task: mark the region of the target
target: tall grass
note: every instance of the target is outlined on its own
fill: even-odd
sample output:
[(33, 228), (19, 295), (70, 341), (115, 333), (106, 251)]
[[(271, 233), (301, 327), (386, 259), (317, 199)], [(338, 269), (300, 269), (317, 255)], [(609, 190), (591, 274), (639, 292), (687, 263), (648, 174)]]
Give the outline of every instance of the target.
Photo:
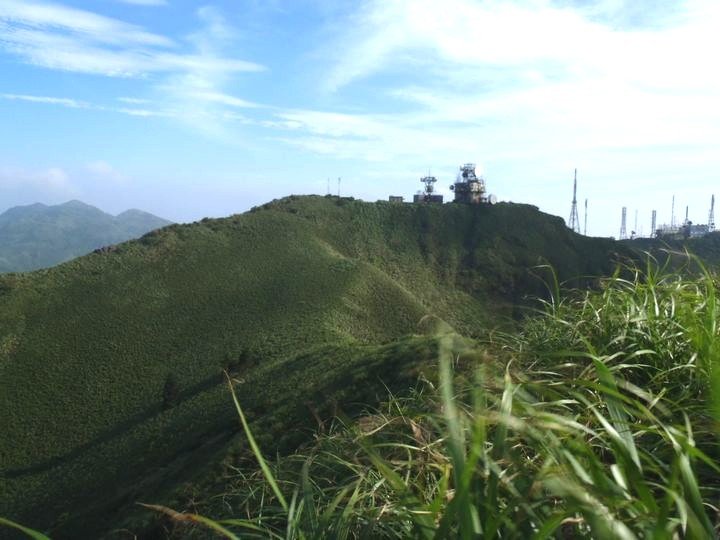
[[(314, 444), (287, 458), (268, 461), (253, 447), (262, 468), (238, 473), (234, 488), (222, 498), (236, 517), (221, 523), (230, 535), (282, 538), (611, 538), (634, 539), (716, 538), (720, 479), (717, 423), (720, 418), (718, 308), (715, 278), (703, 268), (695, 280), (661, 269), (651, 260), (643, 271), (635, 269), (602, 282), (599, 291), (555, 293), (540, 315), (528, 321), (521, 334), (498, 336), (474, 364), (460, 363), (448, 340), (440, 352), (438, 385), (424, 381), (407, 398), (392, 397), (384, 406), (354, 421), (338, 421), (329, 432), (316, 436)], [(248, 438), (253, 437), (238, 406)]]

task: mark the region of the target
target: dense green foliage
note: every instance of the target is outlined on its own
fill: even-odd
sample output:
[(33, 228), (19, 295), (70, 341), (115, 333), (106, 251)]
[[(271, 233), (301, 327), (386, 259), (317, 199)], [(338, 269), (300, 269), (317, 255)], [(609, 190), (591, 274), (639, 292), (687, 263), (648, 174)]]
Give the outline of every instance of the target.
[(537, 263), (553, 264), (561, 278), (581, 287), (596, 281), (583, 277), (611, 274), (616, 260), (633, 254), (610, 240), (575, 236), (561, 221), (525, 205), (502, 204), (491, 206), (373, 204), (333, 197), (290, 197), (230, 218), (167, 227), (109, 250), (88, 255), (48, 270), (0, 276), (0, 482), (0, 505), (5, 517), (63, 537), (77, 538), (80, 523), (86, 537), (96, 537), (106, 524), (137, 523), (137, 500), (165, 503), (181, 500), (184, 491), (206, 493), (222, 481), (223, 463), (246, 448), (236, 436), (237, 422), (222, 376), (223, 369), (244, 382), (238, 390), (241, 405), (261, 428), (260, 445), (267, 451), (291, 451), (301, 439), (297, 430), (360, 402), (371, 404), (385, 384), (393, 389), (433, 357), (434, 338), (409, 336), (451, 329), (468, 337), (485, 337), (495, 327), (510, 328), (522, 313), (518, 308), (527, 295), (545, 294), (545, 287), (534, 275)]
[(53, 206), (38, 204), (11, 208), (0, 215), (0, 272), (17, 272), (49, 267), (104, 247), (138, 237), (152, 230), (168, 225), (168, 221), (138, 210), (128, 210), (115, 217), (76, 200), (64, 204)]
[[(408, 398), (396, 398), (352, 423), (339, 423), (291, 456), (271, 461), (265, 470), (238, 469), (232, 489), (223, 495), (224, 510), (219, 512), (210, 500), (193, 510), (229, 514), (220, 522), (155, 508), (170, 516), (168, 525), (178, 537), (203, 536), (209, 525), (226, 537), (321, 538), (656, 538), (715, 538), (720, 530), (720, 449), (718, 445), (720, 342), (716, 283), (711, 276), (688, 280), (676, 274), (662, 274), (651, 264), (646, 273), (636, 272), (631, 281), (617, 278), (605, 281), (601, 291), (576, 293), (561, 301), (557, 293), (541, 315), (527, 322), (522, 331), (487, 343), (485, 353), (453, 355), (454, 347), (445, 341), (440, 350), (440, 385), (424, 382)], [(454, 381), (451, 364), (459, 365)], [(203, 525), (192, 530), (187, 523)]]

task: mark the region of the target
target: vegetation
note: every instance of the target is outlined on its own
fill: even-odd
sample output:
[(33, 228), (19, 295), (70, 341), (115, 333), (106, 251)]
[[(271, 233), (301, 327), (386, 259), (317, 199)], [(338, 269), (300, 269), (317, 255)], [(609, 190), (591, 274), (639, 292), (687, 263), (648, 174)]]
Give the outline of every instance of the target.
[[(652, 263), (644, 273), (636, 271), (630, 281), (616, 277), (604, 281), (599, 292), (576, 292), (561, 300), (556, 291), (542, 313), (527, 323), (521, 333), (501, 336), (486, 346), (491, 353), (454, 355), (446, 337), (440, 350), (439, 386), (425, 380), (408, 398), (392, 397), (388, 403), (352, 422), (339, 422), (293, 455), (267, 463), (258, 449), (254, 449), (261, 468), (237, 470), (233, 489), (222, 496), (229, 518), (219, 521), (153, 508), (167, 515), (176, 535), (202, 535), (208, 526), (226, 537), (299, 538), (668, 538), (716, 538), (719, 528), (720, 466), (717, 431), (719, 386), (717, 283), (708, 274), (693, 280), (661, 272)], [(253, 436), (237, 406), (249, 438)], [(202, 524), (192, 532), (187, 523)]]
[[(469, 346), (465, 339), (495, 340), (499, 329), (511, 334), (520, 323), (527, 297), (546, 293), (535, 266), (546, 261), (573, 287), (598, 287), (596, 276), (612, 274), (616, 260), (639, 257), (628, 247), (606, 239), (585, 238), (568, 231), (563, 222), (525, 205), (502, 204), (482, 207), (374, 204), (334, 197), (289, 197), (226, 219), (165, 227), (136, 240), (40, 272), (0, 275), (0, 505), (4, 517), (42, 531), (55, 538), (95, 538), (119, 529), (146, 531), (153, 527), (154, 514), (136, 505), (138, 501), (182, 509), (225, 489), (228, 473), (250, 456), (222, 375), (226, 370), (234, 380), (238, 400), (265, 455), (288, 456), (309, 438), (308, 430), (341, 413), (352, 417), (360, 406), (375, 406), (389, 389), (401, 393), (422, 371), (429, 380), (438, 349), (437, 331), (456, 333), (452, 350), (460, 353)], [(207, 515), (222, 515), (212, 504)], [(493, 351), (501, 365), (508, 359)]]
[(168, 221), (138, 210), (129, 210), (116, 216), (109, 215), (96, 208), (77, 201), (71, 201), (64, 204), (53, 206), (37, 204), (12, 208), (0, 215), (0, 273), (26, 271), (53, 266), (97, 249), (138, 237), (152, 230), (168, 225)]

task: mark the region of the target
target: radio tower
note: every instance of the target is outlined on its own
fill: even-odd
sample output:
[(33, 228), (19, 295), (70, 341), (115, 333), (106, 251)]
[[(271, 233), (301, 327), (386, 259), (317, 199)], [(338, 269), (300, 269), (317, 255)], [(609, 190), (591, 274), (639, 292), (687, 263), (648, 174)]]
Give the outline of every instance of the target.
[(715, 229), (714, 206), (715, 204), (714, 193), (711, 198), (711, 204), (709, 212), (708, 223), (708, 231), (712, 233)]
[(671, 227), (675, 228), (675, 216), (674, 212), (675, 206), (675, 195), (673, 195), (672, 197), (672, 201), (671, 220)]
[(627, 209), (626, 207), (622, 207), (622, 213), (621, 226), (619, 238), (621, 240), (627, 239), (626, 225), (627, 215)]
[(584, 235), (587, 236), (587, 222), (588, 204), (588, 200), (586, 197), (584, 207)]
[(652, 210), (651, 229), (651, 237), (654, 237), (656, 234), (657, 210)]
[(577, 187), (577, 169), (575, 169), (573, 197), (570, 217), (569, 222), (569, 228), (575, 232), (580, 234), (579, 216), (578, 218), (577, 205), (576, 195)]

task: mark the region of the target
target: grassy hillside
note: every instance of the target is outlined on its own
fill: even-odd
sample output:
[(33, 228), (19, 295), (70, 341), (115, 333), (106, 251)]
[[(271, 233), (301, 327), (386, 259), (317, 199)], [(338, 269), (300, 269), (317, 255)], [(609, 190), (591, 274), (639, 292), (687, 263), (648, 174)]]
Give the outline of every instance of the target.
[(256, 463), (242, 463), (216, 495), (175, 507), (183, 514), (155, 507), (170, 538), (208, 538), (210, 529), (197, 514), (214, 517), (227, 538), (523, 538), (639, 539), (717, 538), (720, 526), (717, 504), (719, 481), (720, 358), (716, 280), (709, 273), (696, 278), (658, 271), (651, 263), (646, 271), (632, 271), (633, 279), (607, 278), (599, 290), (559, 296), (515, 333), (502, 335), (475, 354), (468, 350), (458, 359), (451, 344), (441, 341), (439, 382), (420, 381), (408, 396), (396, 397), (352, 421), (340, 421), (308, 438), (306, 444), (290, 456), (268, 456), (266, 469), (260, 471), (261, 452), (255, 452)]
[(221, 373), (227, 369), (241, 382), (240, 401), (264, 427), (264, 446), (271, 451), (292, 448), (299, 428), (355, 401), (373, 401), (367, 396), (406, 379), (433, 355), (433, 338), (408, 337), (444, 324), (467, 336), (479, 336), (518, 313), (512, 307), (526, 295), (542, 292), (543, 287), (533, 275), (532, 266), (546, 261), (556, 267), (561, 278), (582, 284), (584, 277), (612, 272), (614, 259), (632, 254), (609, 240), (585, 238), (569, 232), (561, 221), (529, 206), (505, 204), (488, 207), (373, 204), (332, 197), (290, 197), (230, 218), (167, 227), (106, 252), (94, 253), (49, 270), (0, 276), (0, 452), (0, 506), (8, 517), (53, 533), (60, 538), (97, 537), (103, 526), (118, 522), (135, 501), (172, 497), (176, 487), (227, 454), (238, 425)]
[(0, 215), (0, 272), (26, 271), (52, 266), (90, 252), (95, 249), (131, 239), (171, 223), (151, 214), (137, 210), (129, 210), (117, 216), (107, 214), (91, 206), (75, 200), (64, 204), (53, 206), (38, 204), (12, 208)]

